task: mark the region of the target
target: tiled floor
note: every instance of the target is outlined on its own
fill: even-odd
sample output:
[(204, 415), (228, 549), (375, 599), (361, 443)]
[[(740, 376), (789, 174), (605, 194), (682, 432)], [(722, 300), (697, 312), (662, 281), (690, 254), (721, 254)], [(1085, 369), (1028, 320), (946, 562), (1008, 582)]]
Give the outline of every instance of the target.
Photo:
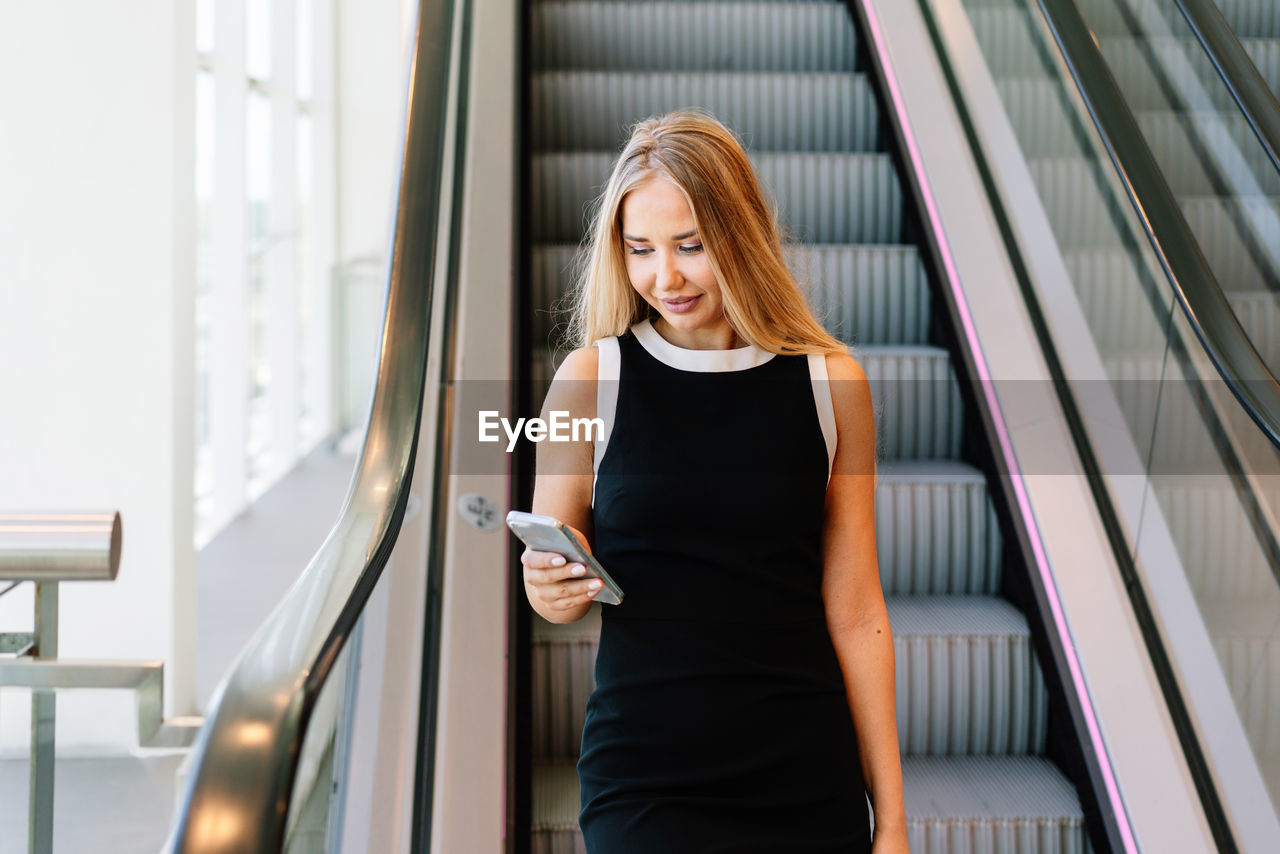
[[(237, 654), (309, 561), (337, 519), (354, 466), (354, 458), (321, 450), (311, 455), (206, 546), (197, 557), (197, 614), (198, 624), (197, 691), (202, 708)], [(175, 775), (184, 755), (171, 753), (145, 757), (59, 758), (56, 767), (54, 854), (155, 854), (164, 842), (174, 801)], [(0, 761), (0, 854), (21, 854), (27, 850), (28, 762), (19, 759)]]
[[(172, 809), (175, 772), (184, 757), (177, 754), (150, 758), (114, 757), (57, 760), (55, 771), (55, 807), (54, 854), (156, 854), (164, 842)], [(0, 853), (17, 854), (27, 851), (28, 764), (21, 760), (0, 761)]]

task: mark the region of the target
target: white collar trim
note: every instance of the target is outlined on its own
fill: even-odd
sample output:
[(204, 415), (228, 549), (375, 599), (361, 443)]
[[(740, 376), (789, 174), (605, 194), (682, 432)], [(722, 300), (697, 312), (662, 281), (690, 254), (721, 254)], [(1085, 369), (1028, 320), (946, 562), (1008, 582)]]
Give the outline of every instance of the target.
[(650, 321), (646, 319), (630, 327), (634, 335), (649, 354), (670, 367), (692, 372), (724, 372), (744, 370), (759, 366), (771, 360), (776, 355), (754, 345), (731, 349), (696, 350), (679, 347), (669, 342), (656, 331)]

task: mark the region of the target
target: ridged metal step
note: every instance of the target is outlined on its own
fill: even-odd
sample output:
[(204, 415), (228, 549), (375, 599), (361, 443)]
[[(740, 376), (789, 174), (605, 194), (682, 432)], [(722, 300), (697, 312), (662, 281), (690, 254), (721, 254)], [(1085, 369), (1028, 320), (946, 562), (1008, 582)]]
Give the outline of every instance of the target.
[(1029, 158), (1078, 156), (1080, 143), (1074, 131), (1074, 124), (1063, 102), (1060, 84), (1043, 76), (1012, 76), (996, 79), (995, 83), (1007, 115), (1024, 155)]
[(1129, 107), (1136, 112), (1150, 110), (1166, 110), (1171, 108), (1167, 85), (1178, 93), (1179, 107), (1194, 110), (1209, 110), (1217, 112), (1235, 112), (1239, 109), (1228, 89), (1221, 82), (1204, 48), (1195, 39), (1162, 37), (1135, 39), (1130, 36), (1110, 36), (1098, 38), (1098, 46)]
[[(889, 154), (779, 154), (763, 153), (750, 156), (761, 183), (775, 194), (783, 220), (795, 239), (815, 243), (863, 243), (892, 244), (901, 242), (902, 192)], [(601, 191), (615, 157), (607, 152), (535, 154), (531, 161), (533, 238), (536, 242), (577, 242), (586, 226), (588, 207)]]
[(1099, 166), (1078, 156), (1030, 158), (1028, 167), (1060, 248), (1065, 252), (1077, 249), (1112, 250), (1122, 249), (1110, 204), (1100, 193), (1098, 188), (1105, 185)]
[[(814, 245), (792, 244), (783, 248), (789, 267), (807, 293), (815, 314), (831, 333), (845, 342), (859, 346), (883, 344), (922, 344), (928, 340), (930, 324), (930, 299), (926, 271), (915, 245)], [(569, 291), (571, 273), (578, 248), (577, 244), (545, 244), (534, 246), (532, 272), (533, 303), (540, 306), (560, 305)], [(565, 318), (543, 309), (534, 316), (534, 342), (539, 345), (554, 339), (554, 323), (565, 323)]]
[[(1198, 602), (1221, 600), (1245, 602), (1275, 595), (1276, 582), (1266, 555), (1261, 551), (1257, 536), (1243, 508), (1236, 487), (1225, 474), (1216, 476), (1203, 473), (1184, 477), (1160, 476), (1153, 479), (1153, 489)], [(1260, 498), (1272, 507), (1280, 506), (1280, 486), (1273, 481)]]
[(822, 72), (852, 71), (857, 35), (842, 4), (829, 2), (653, 2), (642, 3), (558, 2), (543, 1), (532, 8), (532, 51), (539, 69), (665, 70)]
[(534, 127), (533, 146), (538, 151), (615, 149), (637, 119), (695, 105), (710, 112), (735, 131), (751, 151), (826, 152), (876, 151), (879, 134), (878, 108), (866, 76), (847, 73), (727, 73), (557, 71), (536, 74), (532, 82), (532, 112), (539, 117)]
[(1280, 5), (1275, 4), (1273, 0), (1215, 0), (1224, 16), (1238, 36), (1251, 38), (1256, 37), (1280, 39)]
[(877, 458), (894, 460), (949, 460), (959, 458), (964, 429), (964, 412), (960, 389), (947, 350), (925, 345), (869, 345), (852, 351), (867, 376), (875, 409), (877, 432)]
[(1280, 297), (1275, 293), (1263, 291), (1229, 293), (1228, 299), (1234, 313), (1247, 334), (1249, 339), (1264, 361), (1275, 373), (1280, 373)]
[[(961, 450), (964, 427), (964, 409), (960, 389), (948, 354), (944, 349), (922, 345), (870, 345), (852, 350), (868, 378), (875, 411), (878, 460), (913, 460), (944, 461), (958, 459)], [(550, 355), (544, 351), (534, 375), (549, 381), (554, 372), (550, 365)], [(545, 333), (552, 337), (554, 329)]]
[[(1135, 116), (1146, 140), (1162, 172), (1175, 195), (1213, 195), (1223, 186), (1231, 192), (1238, 188), (1255, 188), (1263, 195), (1280, 195), (1280, 176), (1256, 138), (1244, 115), (1240, 113), (1206, 113), (1188, 114), (1170, 111), (1142, 111)], [(1205, 146), (1205, 140), (1212, 140), (1215, 146), (1239, 153), (1240, 157), (1228, 156), (1208, 159), (1212, 166), (1211, 172), (1197, 153), (1197, 146)]]
[[(913, 463), (883, 463), (880, 467), (876, 501), (877, 540), (883, 590), (898, 603), (911, 601), (900, 594), (917, 594), (934, 609), (955, 602), (971, 614), (974, 601), (999, 602), (985, 598), (999, 589), (1002, 542), (985, 479), (979, 470), (960, 462), (930, 461)], [(533, 685), (534, 756), (538, 758), (576, 757), (587, 698), (594, 687), (594, 660), (599, 631), (599, 605), (594, 605), (582, 620), (568, 624), (552, 624), (540, 618), (534, 619)], [(908, 605), (903, 612), (914, 630), (922, 625)], [(999, 610), (1008, 603), (991, 606)]]
[(600, 604), (593, 604), (581, 620), (566, 624), (551, 623), (537, 615), (533, 619), (533, 641), (531, 650), (533, 687), (532, 723), (533, 739), (532, 754), (535, 761), (547, 759), (571, 760), (578, 756), (587, 700), (595, 686), (594, 669), (601, 623)]
[[(1083, 854), (1090, 851), (1085, 833), (1083, 812), (1073, 787), (1048, 760), (1031, 756), (991, 757), (971, 756), (963, 757), (905, 757), (902, 763), (910, 849), (921, 854), (964, 852), (968, 854)], [(571, 763), (538, 763), (533, 766), (534, 791), (533, 812), (533, 854), (586, 854), (577, 824), (579, 793), (575, 766)]]
[[(1280, 275), (1266, 249), (1273, 253), (1280, 244), (1280, 199), (1275, 196), (1244, 198), (1186, 196), (1179, 199), (1179, 205), (1223, 291), (1241, 291), (1280, 290)], [(1258, 248), (1252, 251), (1249, 243), (1254, 243)], [(1247, 243), (1244, 235), (1252, 235)]]
[(971, 756), (963, 757), (905, 757), (902, 764), (910, 849), (918, 854), (941, 854), (946, 851), (979, 854), (1085, 854), (1090, 851), (1080, 801), (1069, 781), (1048, 760), (1031, 756), (992, 757)]
[(537, 763), (536, 759), (532, 771), (532, 854), (588, 854), (578, 825), (579, 801), (579, 783), (574, 762)]
[[(1171, 294), (1156, 290), (1156, 284), (1144, 288), (1135, 269), (1133, 256), (1126, 250), (1086, 250), (1065, 251), (1063, 258), (1069, 278), (1075, 289), (1090, 332), (1101, 354), (1129, 353), (1137, 356), (1154, 357), (1164, 354), (1167, 342), (1167, 324), (1172, 301)], [(1155, 300), (1149, 294), (1158, 294)]]
[(983, 596), (957, 597), (908, 596), (887, 598), (886, 602), (894, 637), (899, 741), (904, 755), (994, 755), (1042, 753), (1047, 735), (1048, 697), (1024, 615), (1004, 599)]
[(1280, 36), (1268, 38), (1245, 38), (1241, 40), (1242, 45), (1254, 63), (1273, 94), (1280, 98)]
[(1276, 632), (1276, 614), (1280, 612), (1280, 593), (1273, 579), (1270, 590), (1247, 599), (1235, 598), (1201, 601), (1201, 611), (1251, 745), (1259, 757), (1280, 757), (1280, 638)]
[(1034, 32), (1031, 28), (1032, 22), (1027, 12), (1020, 8), (982, 5), (969, 8), (968, 15), (975, 36), (992, 77), (998, 80), (1007, 77), (1046, 77), (1047, 72), (1042, 59), (1035, 48)]
[(1000, 586), (1002, 538), (983, 472), (965, 462), (932, 461), (884, 461), (879, 463), (876, 496), (876, 534), (882, 586), (885, 595), (954, 595), (993, 594)]

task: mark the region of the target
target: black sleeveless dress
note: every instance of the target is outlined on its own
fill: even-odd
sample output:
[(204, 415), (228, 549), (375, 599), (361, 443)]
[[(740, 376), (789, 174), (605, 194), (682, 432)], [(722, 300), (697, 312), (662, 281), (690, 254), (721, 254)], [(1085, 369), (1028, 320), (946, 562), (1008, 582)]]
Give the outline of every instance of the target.
[(667, 342), (646, 321), (616, 339), (616, 405), (603, 456), (598, 458), (593, 506), (594, 552), (626, 593), (622, 605), (602, 605), (602, 633), (577, 767), (581, 786), (580, 824), (589, 854), (847, 854), (870, 850), (868, 806), (842, 674), (827, 629), (821, 596), (823, 511), (830, 461), (807, 356), (774, 356), (756, 348), (721, 351), (686, 351)]

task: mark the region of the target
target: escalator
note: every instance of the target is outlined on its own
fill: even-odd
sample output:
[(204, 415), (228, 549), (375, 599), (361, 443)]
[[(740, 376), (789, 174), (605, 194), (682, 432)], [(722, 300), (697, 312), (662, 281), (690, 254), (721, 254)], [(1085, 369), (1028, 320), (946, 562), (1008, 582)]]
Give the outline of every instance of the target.
[[(933, 303), (919, 221), (908, 208), (889, 134), (851, 15), (842, 3), (714, 2), (631, 4), (606, 0), (542, 0), (531, 8), (530, 63), (532, 254), (536, 360), (546, 365), (554, 345), (553, 309), (568, 291), (572, 256), (582, 237), (583, 212), (600, 189), (630, 123), (691, 104), (710, 111), (740, 134), (794, 241), (790, 261), (830, 331), (848, 344), (868, 375), (878, 404), (877, 542), (897, 661), (898, 715), (911, 845), (922, 852), (966, 838), (980, 851), (1067, 852), (1089, 849), (1077, 786), (1059, 769), (1074, 746), (1063, 709), (1054, 710), (1026, 617), (1015, 605), (1026, 569), (1010, 550), (983, 466), (991, 463), (973, 426)], [(533, 852), (581, 851), (576, 825), (578, 806), (576, 763), (602, 606), (578, 623), (552, 624), (533, 618)]]
[[(369, 433), (343, 515), (307, 570), (221, 685), (179, 798), (172, 851), (581, 851), (575, 765), (602, 606), (577, 624), (550, 625), (528, 611), (511, 547), (498, 532), (505, 506), (528, 506), (533, 455), (470, 444), (477, 408), (535, 415), (559, 355), (557, 315), (590, 203), (632, 121), (679, 107), (703, 106), (738, 132), (793, 237), (788, 260), (830, 331), (850, 346), (872, 382), (878, 428), (877, 546), (895, 643), (898, 721), (913, 852), (1270, 851), (1275, 838), (1280, 721), (1279, 481), (1280, 393), (1270, 370), (1280, 340), (1269, 215), (1280, 187), (1259, 112), (1219, 77), (1213, 47), (1180, 16), (1193, 0), (929, 0), (894, 2), (534, 0), (528, 3), (421, 2), (383, 340)], [(1261, 0), (1219, 0), (1260, 76), (1276, 90), (1280, 15)]]

